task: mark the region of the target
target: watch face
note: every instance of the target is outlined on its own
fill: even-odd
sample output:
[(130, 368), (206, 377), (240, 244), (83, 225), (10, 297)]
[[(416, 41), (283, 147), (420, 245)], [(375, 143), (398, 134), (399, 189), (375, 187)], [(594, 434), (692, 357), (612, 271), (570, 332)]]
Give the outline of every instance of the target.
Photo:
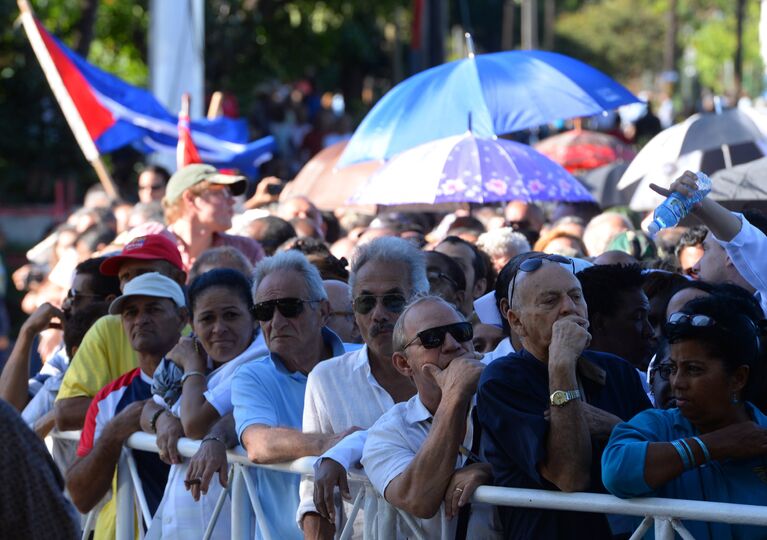
[(551, 400), (553, 404), (558, 406), (564, 404), (567, 400), (565, 393), (565, 392), (561, 391), (557, 391), (552, 394), (551, 399)]

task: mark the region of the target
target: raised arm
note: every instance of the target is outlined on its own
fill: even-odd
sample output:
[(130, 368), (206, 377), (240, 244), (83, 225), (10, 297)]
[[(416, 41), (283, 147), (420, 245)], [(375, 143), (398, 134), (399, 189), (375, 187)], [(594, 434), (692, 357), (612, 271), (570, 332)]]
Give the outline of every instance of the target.
[(63, 320), (63, 312), (49, 303), (44, 303), (36, 309), (34, 313), (23, 323), (14, 346), (0, 376), (0, 398), (5, 400), (19, 411), (23, 410), (29, 400), (29, 387), (28, 383), (29, 365), (29, 357), (34, 339), (39, 333), (48, 328), (54, 317)]
[[(568, 492), (586, 490), (590, 486), (591, 440), (584, 402), (575, 398), (562, 406), (550, 406), (550, 426), (547, 434), (545, 459), (540, 465), (540, 474), (563, 491)], [(576, 367), (578, 358), (590, 339), (586, 326), (587, 322), (578, 316), (569, 316), (555, 322), (552, 328), (552, 339), (549, 349), (548, 371), (550, 395), (556, 391), (568, 391), (577, 389)]]
[[(186, 436), (195, 439), (202, 439), (220, 417), (218, 411), (205, 399), (204, 394), (207, 388), (206, 378), (203, 374), (186, 377), (183, 386), (183, 398), (181, 402), (181, 420)], [(174, 348), (165, 356), (182, 368), (185, 374), (194, 373), (204, 374), (206, 357), (204, 350), (193, 337), (182, 337)]]
[[(720, 241), (729, 242), (737, 235), (742, 226), (741, 222), (738, 217), (711, 198), (707, 197), (692, 210), (692, 215), (699, 219)], [(677, 192), (688, 198), (697, 188), (697, 175), (691, 171), (686, 171), (673, 182), (668, 190), (651, 183), (651, 188), (665, 198), (673, 192)]]
[(431, 428), (428, 437), (406, 469), (389, 483), (385, 490), (385, 499), (393, 505), (420, 518), (430, 518), (436, 514), (443, 500), (447, 488), (453, 476), (460, 445), (466, 433), (466, 420), (471, 399), (475, 392), (483, 365), (471, 356), (453, 359), (446, 369), (441, 370), (436, 366), (429, 364), (425, 365), (424, 369), (431, 372), (442, 392), (441, 400), (434, 414)]

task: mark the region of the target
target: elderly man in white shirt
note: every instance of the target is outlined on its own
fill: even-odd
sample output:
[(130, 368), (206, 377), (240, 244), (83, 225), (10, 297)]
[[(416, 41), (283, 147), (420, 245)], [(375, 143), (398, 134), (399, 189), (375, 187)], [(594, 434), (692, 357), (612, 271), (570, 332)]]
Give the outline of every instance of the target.
[[(415, 517), (420, 531), (409, 531), (404, 523), (400, 524), (407, 536), (423, 536), (427, 538), (488, 539), (500, 538), (495, 508), (486, 504), (470, 504), (471, 497), (478, 486), (492, 482), (491, 466), (481, 458), (479, 423), (474, 420), (475, 394), (483, 365), (472, 344), (472, 327), (455, 309), (440, 298), (429, 296), (417, 300), (405, 309), (395, 328), (393, 342), (395, 368), (415, 382), (418, 394), (405, 403), (399, 403), (382, 416), (368, 432), (362, 460), (367, 475), (374, 487), (390, 504)], [(439, 511), (443, 506), (447, 519), (445, 532)]]
[[(392, 334), (395, 324), (408, 301), (416, 295), (428, 292), (429, 286), (423, 253), (407, 241), (392, 237), (382, 237), (362, 246), (353, 255), (350, 279), (356, 321), (365, 344), (361, 349), (327, 360), (315, 367), (309, 375), (306, 390), (303, 423), (303, 432), (340, 433), (353, 427), (368, 428), (386, 411), (398, 403), (406, 401), (414, 395), (416, 390), (411, 380), (395, 369), (392, 363)], [(341, 513), (336, 517), (334, 498), (336, 486), (348, 498), (347, 471), (360, 461), (365, 432), (357, 432), (339, 446), (324, 454), (315, 464), (316, 482), (304, 477), (301, 483), (301, 500), (297, 516), (306, 537), (332, 538), (337, 525), (341, 525)], [(356, 536), (361, 536), (361, 522), (355, 522)], [(352, 486), (355, 492), (360, 486)]]

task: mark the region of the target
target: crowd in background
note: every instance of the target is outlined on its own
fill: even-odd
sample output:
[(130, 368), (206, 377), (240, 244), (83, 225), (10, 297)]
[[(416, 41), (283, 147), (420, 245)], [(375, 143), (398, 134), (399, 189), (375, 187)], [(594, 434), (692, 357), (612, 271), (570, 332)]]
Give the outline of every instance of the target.
[[(361, 465), (383, 503), (410, 514), (427, 537), (440, 537), (444, 525), (457, 538), (628, 538), (634, 520), (624, 516), (493, 507), (469, 502), (478, 485), (613, 493), (622, 497), (650, 495), (766, 505), (767, 429), (767, 373), (761, 341), (767, 295), (765, 258), (767, 218), (757, 212), (732, 213), (708, 199), (695, 212), (701, 225), (669, 228), (650, 239), (639, 226), (643, 218), (623, 208), (604, 209), (593, 203), (458, 205), (439, 212), (363, 212), (353, 206), (322, 211), (301, 195), (280, 199), (275, 178), (262, 179), (251, 196), (247, 180), (198, 163), (170, 175), (160, 167), (147, 167), (137, 176), (137, 204), (111, 201), (97, 185), (87, 192), (83, 206), (28, 253), (29, 263), (12, 273), (26, 315), (0, 376), (0, 397), (21, 414), (21, 421), (2, 406), (10, 436), (47, 477), (29, 481), (30, 490), (46, 501), (30, 509), (15, 503), (13, 528), (34, 538), (36, 513), (72, 521), (71, 533), (81, 525), (59, 494), (64, 481), (20, 423), (44, 438), (52, 429), (83, 431), (78, 445), (56, 440), (52, 451), (74, 505), (83, 513), (100, 508), (95, 538), (114, 536), (114, 471), (124, 443), (136, 430), (156, 434), (159, 454), (133, 451), (151, 513), (150, 538), (201, 537), (228, 476), (226, 450), (240, 445), (254, 463), (265, 464), (318, 455), (313, 478), (253, 468), (266, 521), (256, 524), (255, 536), (329, 538), (340, 531), (358, 487), (346, 474)], [(286, 126), (282, 143), (307, 156), (348, 133), (341, 119), (333, 130), (324, 124), (322, 109), (302, 134)], [(690, 522), (695, 538), (764, 538), (758, 527)], [(193, 459), (181, 459), (175, 443), (183, 436), (204, 442)], [(214, 538), (229, 538), (228, 508), (214, 530)], [(689, 172), (670, 187), (683, 194), (691, 187)], [(355, 537), (371, 534), (373, 523), (355, 523)], [(282, 109), (274, 111), (274, 123), (287, 122)], [(413, 525), (401, 521), (400, 532), (407, 538)], [(446, 526), (437, 515), (441, 506), (449, 518)]]

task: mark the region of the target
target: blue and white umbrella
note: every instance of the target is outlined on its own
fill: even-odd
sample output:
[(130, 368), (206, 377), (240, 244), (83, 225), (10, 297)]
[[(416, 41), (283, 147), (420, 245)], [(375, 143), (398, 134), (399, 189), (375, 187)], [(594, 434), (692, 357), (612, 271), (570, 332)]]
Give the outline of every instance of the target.
[(600, 71), (568, 56), (544, 51), (508, 51), (475, 56), (438, 66), (419, 73), (398, 84), (375, 105), (356, 130), (339, 161), (339, 167), (367, 160), (390, 158), (401, 152), (432, 140), (462, 134), (468, 129), (480, 137), (490, 137), (530, 128), (563, 119), (591, 115), (639, 101), (630, 91)]
[(513, 200), (534, 201), (595, 201), (588, 190), (573, 176), (559, 165), (527, 145), (508, 140), (493, 138), (479, 138), (470, 133), (466, 133), (423, 144), (394, 157), (375, 173), (358, 190), (350, 200), (351, 204), (395, 205), (417, 203), (430, 204), (464, 202), (487, 203)]

